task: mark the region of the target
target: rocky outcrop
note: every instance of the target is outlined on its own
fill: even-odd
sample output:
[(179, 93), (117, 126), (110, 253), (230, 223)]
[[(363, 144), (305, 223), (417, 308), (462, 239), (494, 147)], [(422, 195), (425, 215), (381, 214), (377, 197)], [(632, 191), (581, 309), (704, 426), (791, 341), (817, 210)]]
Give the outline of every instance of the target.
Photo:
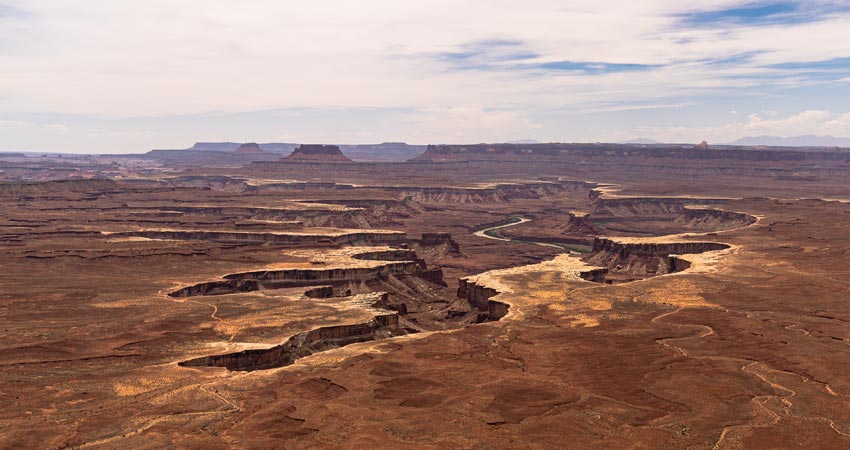
[(327, 298), (331, 298), (335, 296), (335, 294), (333, 286), (321, 286), (305, 291), (304, 295), (310, 298), (322, 299)]
[[(358, 289), (364, 285), (381, 284), (392, 279), (404, 284), (407, 278), (414, 277), (436, 286), (446, 286), (441, 268), (429, 269), (424, 259), (418, 257), (417, 252), (407, 249), (388, 249), (356, 253), (350, 257), (356, 260), (385, 261), (389, 263), (370, 267), (350, 267), (346, 268), (262, 270), (225, 275), (222, 280), (208, 282), (186, 287), (170, 293), (170, 297), (188, 297), (204, 295), (220, 295), (271, 289), (318, 286), (319, 288), (309, 290), (305, 295), (317, 298), (326, 298), (322, 296), (333, 296), (334, 289), (341, 290)], [(323, 288), (330, 288), (330, 295), (328, 291)]]
[(322, 327), (307, 332), (296, 334), (280, 345), (267, 349), (247, 350), (235, 353), (203, 357), (181, 362), (178, 364), (185, 367), (223, 367), (233, 371), (249, 371), (276, 368), (290, 365), (298, 359), (320, 352), (356, 343), (384, 339), (405, 334), (409, 331), (400, 326), (397, 312), (374, 316), (370, 321), (363, 323)]
[(684, 211), (686, 206), (697, 202), (705, 204), (721, 204), (727, 201), (722, 199), (697, 199), (682, 197), (617, 197), (609, 198), (600, 195), (593, 201), (594, 209), (591, 214), (594, 219), (601, 219), (611, 217), (637, 217), (647, 219), (658, 217), (667, 217), (674, 216)]
[(431, 233), (427, 232), (422, 234), (422, 238), (417, 242), (421, 245), (426, 246), (449, 245), (455, 248), (458, 248), (458, 244), (452, 238), (451, 233)]
[(492, 288), (480, 285), (467, 279), (460, 279), (457, 293), (457, 297), (464, 300), (479, 311), (477, 322), (498, 321), (507, 314), (510, 306), (507, 303), (490, 300), (500, 293)]
[(346, 281), (383, 276), (394, 274), (413, 273), (422, 268), (414, 261), (397, 261), (375, 267), (365, 268), (305, 269), (267, 270), (234, 274), (224, 276), (225, 279), (252, 280), (259, 280), (264, 282), (279, 281), (314, 282), (320, 282), (342, 280)]
[(595, 238), (592, 253), (584, 258), (587, 263), (608, 268), (609, 275), (605, 280), (612, 280), (611, 275), (621, 275), (622, 281), (678, 272), (690, 267), (690, 263), (674, 255), (694, 254), (727, 249), (731, 246), (726, 244), (710, 242), (664, 242), (635, 240), (631, 241), (626, 240), (622, 241), (608, 238)]
[[(352, 283), (358, 283), (368, 280), (388, 277), (392, 275), (415, 275), (423, 271), (418, 263), (410, 261), (399, 261), (371, 268), (298, 269), (272, 270), (249, 272), (226, 275), (222, 281), (215, 281), (202, 283), (186, 287), (170, 293), (170, 297), (189, 297), (207, 295), (219, 295), (262, 290), (315, 286), (342, 286)], [(434, 277), (429, 272), (428, 277)]]
[(564, 234), (576, 235), (593, 236), (600, 234), (600, 230), (590, 219), (590, 215), (585, 213), (575, 212), (568, 213), (566, 222), (561, 231)]
[(335, 145), (321, 145), (303, 144), (297, 148), (288, 156), (279, 160), (282, 162), (319, 163), (353, 163), (353, 161), (342, 153), (339, 147)]
[(602, 253), (613, 254), (620, 256), (635, 255), (672, 254), (695, 254), (719, 250), (728, 249), (729, 245), (720, 243), (708, 242), (690, 242), (686, 241), (665, 243), (652, 241), (642, 242), (639, 239), (634, 242), (627, 241), (623, 242), (614, 239), (606, 238), (596, 238), (594, 242), (593, 249), (594, 254)]
[(498, 290), (478, 284), (466, 278), (459, 280), (459, 286), (457, 296), (468, 301), (470, 305), (482, 310), (488, 310), (487, 305), (491, 298), (499, 294)]
[(417, 252), (432, 258), (441, 258), (449, 256), (460, 256), (460, 246), (452, 237), (450, 233), (422, 233), (422, 238), (418, 240), (413, 241), (413, 245)]
[(587, 281), (598, 283), (604, 283), (609, 272), (609, 269), (605, 268), (598, 268), (580, 272), (579, 277)]
[(427, 269), (427, 265), (424, 259), (420, 258), (416, 251), (405, 249), (394, 249), (392, 250), (386, 250), (360, 253), (352, 256), (353, 259), (380, 261), (412, 261), (419, 265), (420, 269)]

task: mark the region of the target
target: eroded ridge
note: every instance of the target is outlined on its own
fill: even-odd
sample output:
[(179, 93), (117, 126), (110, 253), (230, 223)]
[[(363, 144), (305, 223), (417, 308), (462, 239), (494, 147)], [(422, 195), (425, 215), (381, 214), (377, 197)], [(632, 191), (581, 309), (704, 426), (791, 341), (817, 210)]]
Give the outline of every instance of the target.
[(583, 219), (596, 225), (597, 235), (615, 233), (626, 236), (656, 236), (684, 231), (697, 232), (714, 232), (729, 231), (745, 227), (756, 223), (758, 219), (749, 214), (721, 209), (735, 199), (728, 198), (685, 196), (634, 196), (621, 194), (617, 185), (604, 185), (591, 190), (589, 194), (589, 199), (592, 209)]
[[(593, 252), (581, 259), (565, 253), (542, 263), (486, 272), (478, 275), (461, 279), (457, 297), (465, 299), (484, 313), (479, 316), (480, 321), (500, 320), (512, 313), (523, 315), (522, 308), (533, 305), (546, 305), (551, 306), (563, 296), (568, 284), (586, 282), (606, 284), (622, 283), (657, 276), (693, 270), (696, 262), (706, 266), (734, 247), (724, 243), (685, 241), (675, 236), (654, 238), (595, 238)], [(527, 295), (516, 295), (520, 291)]]
[[(178, 363), (182, 367), (223, 367), (232, 371), (250, 371), (276, 368), (291, 365), (298, 359), (317, 353), (356, 343), (378, 340), (404, 335), (414, 331), (401, 326), (398, 313), (384, 313), (376, 315), (367, 322), (323, 327), (294, 335), (281, 344), (267, 349), (254, 349), (233, 353), (201, 357)], [(380, 298), (374, 303), (381, 303)], [(378, 297), (388, 296), (384, 293)]]
[[(603, 278), (607, 269), (589, 265), (577, 258), (564, 254), (542, 263), (490, 271), (461, 279), (457, 295), (486, 313), (479, 316), (481, 322), (505, 319), (514, 319), (523, 315), (526, 308), (551, 302), (551, 298), (542, 298), (535, 295), (518, 295), (518, 292), (527, 292), (517, 278), (535, 278), (542, 273), (553, 273), (552, 284), (562, 293), (566, 283), (577, 282), (598, 281)], [(535, 292), (543, 292), (543, 288)], [(543, 286), (535, 282), (538, 287)]]
[(603, 281), (609, 284), (636, 280), (654, 276), (680, 272), (691, 267), (691, 262), (680, 255), (699, 254), (730, 249), (729, 245), (715, 242), (667, 241), (663, 238), (595, 238), (592, 252), (585, 258), (587, 263), (607, 267), (607, 275)]
[[(330, 259), (336, 259), (342, 266), (360, 264), (364, 267), (339, 267), (324, 269), (309, 269), (301, 268), (256, 271), (227, 275), (224, 280), (194, 285), (173, 292), (168, 295), (175, 298), (211, 295), (223, 295), (262, 290), (298, 287), (314, 287), (303, 292), (305, 297), (319, 299), (339, 299), (340, 303), (352, 304), (373, 316), (368, 321), (322, 327), (294, 335), (281, 344), (267, 349), (253, 349), (232, 353), (202, 357), (178, 363), (190, 367), (222, 367), (236, 371), (248, 371), (288, 366), (300, 358), (324, 351), (356, 343), (384, 339), (434, 329), (458, 328), (468, 324), (500, 319), (507, 311), (507, 305), (494, 302), (469, 303), (465, 297), (450, 299), (442, 292), (446, 286), (441, 268), (429, 269), (425, 261), (409, 248), (346, 248), (336, 250), (336, 257), (325, 255)], [(421, 241), (444, 244), (447, 235), (427, 236)]]
[[(657, 239), (597, 238), (594, 244), (594, 250), (585, 262), (568, 255), (562, 255), (544, 263), (493, 271), (460, 280), (456, 298), (469, 305), (469, 312), (454, 314), (465, 316), (467, 324), (501, 320), (508, 315), (513, 304), (520, 308), (535, 300), (515, 297), (512, 278), (540, 272), (558, 272), (562, 282), (580, 282), (613, 283), (683, 271), (691, 267), (691, 262), (676, 255), (710, 252), (730, 249), (728, 244), (708, 242), (661, 242)], [(367, 322), (323, 327), (295, 335), (280, 345), (267, 349), (255, 349), (221, 355), (207, 356), (182, 362), (181, 366), (196, 367), (207, 366), (224, 367), (230, 370), (248, 371), (287, 366), (302, 357), (356, 343), (390, 338), (420, 331), (405, 324), (399, 317), (407, 313), (407, 305), (396, 306), (396, 312), (377, 314)], [(332, 283), (342, 284), (403, 274), (427, 274), (426, 264), (413, 251), (405, 249), (387, 249), (354, 253), (351, 258), (361, 260), (395, 261), (378, 267), (321, 270), (299, 269), (248, 272), (225, 276), (227, 280), (214, 285), (197, 285), (169, 294), (175, 296), (217, 294), (216, 290), (238, 289), (251, 290), (267, 288), (322, 285), (306, 292), (307, 297), (332, 298), (337, 290)], [(379, 298), (368, 307), (390, 308), (389, 293), (379, 293)], [(438, 269), (440, 283), (443, 273)], [(614, 278), (607, 278), (610, 272)]]
[(353, 246), (358, 245), (386, 245), (401, 244), (405, 242), (406, 235), (402, 232), (377, 230), (347, 230), (339, 229), (317, 230), (313, 232), (249, 232), (157, 229), (155, 230), (143, 230), (123, 232), (103, 233), (112, 237), (139, 237), (151, 239), (174, 240), (196, 240), (231, 243), (265, 243), (296, 246), (319, 245), (330, 245), (334, 246), (345, 245)]
[(391, 277), (414, 276), (431, 283), (444, 286), (442, 269), (429, 269), (423, 259), (419, 258), (414, 251), (403, 249), (383, 249), (379, 248), (352, 254), (351, 259), (369, 261), (390, 261), (386, 264), (368, 265), (361, 267), (337, 267), (318, 269), (307, 268), (273, 269), (255, 271), (225, 275), (224, 280), (207, 282), (185, 287), (167, 294), (172, 297), (188, 297), (214, 295), (222, 295), (271, 289), (280, 289), (297, 287), (326, 286), (341, 292), (356, 289), (362, 284), (374, 281), (385, 280)]

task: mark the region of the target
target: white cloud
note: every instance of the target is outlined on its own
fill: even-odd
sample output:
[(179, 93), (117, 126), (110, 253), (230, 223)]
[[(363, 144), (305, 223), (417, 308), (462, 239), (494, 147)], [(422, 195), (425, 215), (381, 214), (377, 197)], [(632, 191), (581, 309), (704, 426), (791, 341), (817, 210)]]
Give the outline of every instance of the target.
[[(791, 89), (827, 82), (807, 76), (803, 70), (764, 65), (850, 57), (850, 13), (834, 14), (813, 22), (775, 26), (730, 26), (684, 27), (676, 14), (751, 4), (750, 0), (573, 0), (490, 0), (401, 2), (388, 0), (315, 0), (307, 2), (264, 0), (237, 3), (230, 0), (0, 0), (23, 13), (0, 18), (0, 95), (0, 127), (7, 135), (13, 123), (36, 117), (66, 122), (78, 129), (81, 149), (118, 144), (131, 140), (137, 145), (168, 145), (163, 141), (203, 139), (225, 133), (229, 136), (280, 135), (279, 129), (243, 127), (246, 131), (199, 126), (166, 135), (161, 122), (144, 120), (213, 112), (232, 113), (279, 109), (346, 110), (376, 109), (416, 111), (405, 115), (405, 125), (389, 119), (358, 124), (351, 139), (380, 139), (383, 135), (418, 142), (499, 140), (532, 137), (540, 139), (615, 139), (633, 128), (693, 139), (727, 140), (738, 133), (777, 129), (779, 118), (763, 113), (719, 127), (673, 129), (659, 125), (660, 110), (698, 105), (706, 98), (732, 94), (750, 100), (721, 105), (714, 114), (729, 120), (726, 110), (757, 111), (767, 106), (754, 101), (780, 88)], [(509, 48), (465, 65), (453, 64), (435, 55), (468, 51), (470, 42), (513, 41), (526, 67), (517, 71)], [(569, 71), (540, 70), (540, 64), (560, 61), (652, 65), (650, 70), (611, 71), (590, 75)], [(841, 131), (842, 119), (834, 115), (831, 119), (807, 117), (786, 125), (808, 135), (826, 129)], [(593, 129), (555, 123), (561, 115), (592, 114), (612, 116), (608, 124), (593, 122)], [(298, 121), (300, 128), (284, 130), (292, 135), (341, 140), (335, 130), (303, 131), (309, 127)], [(645, 127), (619, 122), (627, 112), (645, 111)], [(111, 130), (116, 118), (142, 118), (124, 128), (151, 132)], [(806, 7), (836, 3), (832, 0), (810, 0)], [(25, 132), (18, 132), (16, 145), (28, 143)], [(52, 131), (77, 134), (57, 124)], [(837, 108), (806, 101), (820, 109)]]
[(0, 119), (0, 129), (5, 128), (20, 128), (32, 126), (33, 124), (25, 121), (17, 120), (4, 120)]
[(827, 126), (828, 126), (835, 130), (843, 136), (850, 136), (850, 113), (846, 113), (839, 116), (834, 119), (827, 122)]
[[(146, 0), (19, 0), (12, 6), (32, 13), (18, 20), (6, 20), (0, 31), (0, 42), (15, 42), (14, 48), (0, 52), (0, 110), (124, 116), (187, 114), (211, 111), (242, 111), (289, 107), (422, 107), (430, 104), (483, 105), (492, 108), (573, 106), (576, 110), (616, 101), (629, 102), (665, 99), (736, 87), (759, 86), (763, 81), (746, 78), (766, 72), (747, 63), (724, 68), (708, 67), (700, 63), (681, 64), (657, 70), (603, 74), (591, 77), (567, 73), (529, 73), (450, 70), (427, 55), (461, 50), (466, 43), (491, 39), (518, 40), (526, 50), (540, 55), (532, 62), (577, 61), (665, 65), (676, 62), (723, 58), (747, 52), (761, 52), (755, 57), (758, 64), (826, 59), (850, 55), (850, 18), (840, 14), (816, 23), (771, 27), (684, 29), (676, 25), (675, 13), (744, 4), (744, 0), (698, 1), (684, 5), (677, 0), (617, 1), (510, 1), (469, 0), (461, 6), (449, 0), (398, 2), (388, 0), (285, 2), (266, 0), (238, 3), (222, 0)], [(805, 80), (789, 79), (776, 83), (799, 84)]]
[(58, 132), (67, 132), (71, 131), (71, 128), (63, 124), (51, 123), (37, 123), (21, 120), (4, 120), (0, 119), (0, 130), (5, 129), (22, 129), (33, 128)]
[(850, 113), (838, 114), (823, 110), (807, 110), (796, 114), (785, 117), (775, 117), (765, 118), (766, 114), (762, 113), (750, 114), (746, 121), (737, 121), (714, 127), (668, 127), (656, 126), (635, 128), (635, 132), (641, 135), (646, 135), (667, 142), (698, 142), (702, 140), (719, 143), (732, 141), (747, 136), (758, 136), (767, 135), (781, 137), (790, 137), (802, 135), (831, 135), (841, 137), (850, 136)]

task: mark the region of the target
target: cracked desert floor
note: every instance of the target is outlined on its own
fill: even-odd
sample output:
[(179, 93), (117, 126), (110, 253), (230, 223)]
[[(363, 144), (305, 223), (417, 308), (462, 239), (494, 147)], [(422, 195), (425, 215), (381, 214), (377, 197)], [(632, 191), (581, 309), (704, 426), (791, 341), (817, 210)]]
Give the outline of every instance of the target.
[(234, 165), (150, 163), (122, 160), (34, 158), (0, 161), (7, 180), (0, 189), (0, 448), (395, 449), (719, 449), (850, 449), (850, 153), (746, 149), (702, 150), (548, 148), (541, 146), (435, 146), (407, 163), (361, 163), (308, 157)]

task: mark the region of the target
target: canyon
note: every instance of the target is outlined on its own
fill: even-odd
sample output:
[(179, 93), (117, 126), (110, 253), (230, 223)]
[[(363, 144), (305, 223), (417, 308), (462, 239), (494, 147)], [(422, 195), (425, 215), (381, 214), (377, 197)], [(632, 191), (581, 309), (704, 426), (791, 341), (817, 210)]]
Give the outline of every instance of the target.
[(850, 153), (840, 149), (814, 149), (598, 144), (492, 144), (390, 147), (424, 152), (406, 162), (354, 162), (336, 146), (222, 143), (132, 157), (75, 159), (0, 157), (8, 178), (0, 186), (0, 332), (0, 448), (564, 448), (682, 448), (705, 449), (847, 448), (850, 443), (848, 268), (850, 264)]

